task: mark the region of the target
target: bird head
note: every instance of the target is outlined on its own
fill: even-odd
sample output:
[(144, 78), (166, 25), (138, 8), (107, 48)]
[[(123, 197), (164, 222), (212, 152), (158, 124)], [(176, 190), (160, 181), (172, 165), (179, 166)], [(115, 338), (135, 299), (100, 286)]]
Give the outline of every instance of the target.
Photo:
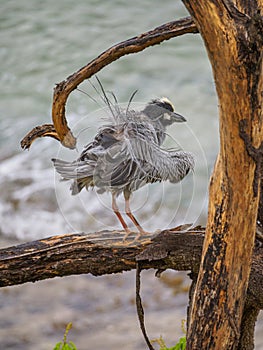
[(186, 120), (183, 116), (179, 114), (174, 112), (174, 107), (170, 100), (166, 97), (162, 97), (162, 98), (152, 100), (152, 101), (147, 104), (143, 111), (145, 114), (153, 120), (160, 120), (161, 123), (165, 126), (171, 125), (175, 122), (185, 122)]

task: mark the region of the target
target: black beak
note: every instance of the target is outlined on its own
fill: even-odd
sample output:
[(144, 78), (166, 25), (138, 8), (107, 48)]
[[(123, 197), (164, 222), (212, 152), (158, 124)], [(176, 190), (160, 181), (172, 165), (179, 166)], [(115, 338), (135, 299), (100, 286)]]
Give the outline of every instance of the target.
[(175, 121), (173, 122), (185, 122), (187, 121), (183, 116), (179, 114), (174, 112), (170, 112), (169, 115), (173, 118), (171, 119)]

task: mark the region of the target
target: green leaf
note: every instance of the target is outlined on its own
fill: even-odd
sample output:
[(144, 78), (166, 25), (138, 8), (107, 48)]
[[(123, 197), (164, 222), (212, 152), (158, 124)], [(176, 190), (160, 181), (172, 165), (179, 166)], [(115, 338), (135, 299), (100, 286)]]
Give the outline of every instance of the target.
[(70, 349), (73, 350), (77, 350), (77, 348), (75, 344), (71, 341), (69, 341), (69, 343), (71, 347)]
[(185, 350), (186, 348), (186, 337), (181, 337), (183, 338), (180, 338), (178, 343), (175, 345), (176, 346), (169, 349), (170, 350)]
[(55, 346), (53, 350), (61, 350), (61, 348), (62, 342), (58, 342)]
[(67, 326), (64, 334), (63, 341), (56, 344), (54, 349), (52, 350), (77, 350), (77, 348), (75, 344), (71, 341), (67, 342), (67, 338), (69, 330), (72, 328), (72, 323), (70, 322)]

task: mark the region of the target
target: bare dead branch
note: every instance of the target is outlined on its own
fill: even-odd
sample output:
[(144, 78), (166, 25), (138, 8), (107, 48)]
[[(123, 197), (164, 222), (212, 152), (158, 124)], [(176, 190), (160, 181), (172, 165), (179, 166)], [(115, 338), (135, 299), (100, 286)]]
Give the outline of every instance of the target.
[(152, 46), (159, 44), (164, 41), (188, 33), (197, 33), (198, 31), (191, 17), (187, 17), (182, 19), (170, 22), (162, 25), (154, 29), (119, 43), (111, 47), (99, 55), (99, 56), (55, 86), (53, 98), (52, 117), (55, 134), (50, 132), (50, 124), (37, 127), (30, 131), (21, 142), (22, 148), (27, 149), (31, 146), (32, 142), (39, 137), (48, 136), (54, 137), (61, 142), (63, 146), (74, 149), (76, 145), (76, 140), (68, 126), (65, 114), (65, 107), (69, 94), (78, 87), (78, 85), (98, 72), (103, 68), (121, 57), (128, 54), (140, 52), (146, 48)]
[[(155, 268), (160, 273), (166, 269), (185, 270), (190, 270), (192, 278), (197, 278), (201, 257), (205, 229), (198, 227), (186, 232), (186, 226), (180, 226), (170, 231), (166, 230), (154, 237), (148, 236), (138, 242), (134, 242), (134, 237), (130, 237), (127, 241), (123, 242), (124, 232), (106, 231), (90, 234), (69, 234), (52, 237), (0, 250), (0, 287), (8, 286), (30, 282), (61, 276), (76, 274), (90, 273), (96, 276), (121, 272), (135, 269), (138, 262), (141, 269)], [(253, 349), (254, 328), (259, 310), (263, 308), (263, 247), (259, 243), (254, 252), (251, 272), (241, 327), (241, 335), (238, 349)], [(196, 281), (193, 281), (190, 296), (190, 305), (193, 300), (191, 296), (194, 290)]]
[[(149, 268), (153, 267), (158, 268), (178, 268), (179, 270), (198, 269), (199, 261), (201, 254), (202, 240), (198, 239), (199, 235), (203, 236), (203, 233), (195, 234), (190, 243), (188, 237), (190, 233), (173, 235), (173, 231), (163, 231), (162, 235), (151, 239), (152, 236), (147, 236), (138, 242), (134, 241), (134, 237), (130, 237), (123, 242), (124, 232), (110, 231), (103, 231), (98, 233), (88, 234), (81, 233), (77, 234), (69, 234), (51, 237), (0, 250), (0, 286), (6, 286), (61, 276), (76, 274), (90, 273), (96, 276), (100, 275), (109, 274), (135, 269), (136, 265), (136, 259), (143, 261), (142, 268)], [(171, 260), (168, 249), (173, 249), (173, 245), (177, 245), (176, 256)], [(171, 248), (161, 243), (160, 237), (171, 246)], [(175, 241), (170, 241), (170, 235), (175, 236)], [(194, 252), (190, 253), (193, 243), (195, 246)], [(151, 243), (154, 243), (155, 247), (152, 251)], [(186, 255), (185, 251), (190, 251)], [(148, 246), (149, 249), (145, 251)]]
[(29, 149), (30, 145), (38, 138), (44, 137), (47, 136), (52, 137), (59, 141), (60, 140), (58, 135), (53, 125), (54, 124), (43, 124), (45, 125), (35, 127), (25, 136), (21, 142), (21, 147), (24, 149)]
[[(105, 231), (89, 234), (84, 233), (59, 235), (0, 250), (0, 287), (8, 286), (41, 280), (54, 277), (88, 273), (96, 276), (121, 272), (136, 269), (136, 262), (140, 262), (140, 269), (154, 268), (160, 271), (167, 269), (190, 271), (197, 275), (199, 268), (205, 229), (199, 227), (186, 231), (182, 225), (175, 229), (163, 231), (156, 236), (146, 236), (138, 242), (131, 236), (123, 243), (124, 231)], [(249, 283), (248, 296), (251, 305), (252, 304), (263, 310), (263, 247), (256, 247), (253, 257), (252, 270)]]

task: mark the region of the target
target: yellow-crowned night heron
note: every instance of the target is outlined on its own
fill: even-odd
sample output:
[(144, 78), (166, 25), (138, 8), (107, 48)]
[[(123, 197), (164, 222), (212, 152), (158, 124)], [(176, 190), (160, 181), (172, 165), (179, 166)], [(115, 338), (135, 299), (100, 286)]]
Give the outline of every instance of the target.
[(112, 208), (126, 232), (126, 236), (131, 233), (120, 212), (116, 203), (116, 197), (123, 192), (125, 200), (125, 211), (139, 231), (138, 237), (145, 232), (130, 210), (129, 200), (132, 192), (149, 183), (159, 182), (168, 180), (172, 183), (176, 183), (183, 179), (194, 166), (194, 159), (190, 153), (179, 150), (165, 150), (160, 147), (166, 136), (166, 127), (176, 122), (185, 122), (186, 118), (174, 112), (173, 104), (166, 98), (151, 100), (142, 111), (138, 112), (131, 110), (121, 110), (119, 106), (110, 109), (114, 118), (114, 122), (99, 129), (93, 141), (86, 146), (78, 159), (72, 163), (57, 159), (52, 159), (57, 172), (65, 179), (70, 179), (74, 180), (71, 187), (72, 194), (76, 196), (85, 186), (87, 190), (91, 187), (96, 187), (99, 194), (108, 191), (112, 193)]

